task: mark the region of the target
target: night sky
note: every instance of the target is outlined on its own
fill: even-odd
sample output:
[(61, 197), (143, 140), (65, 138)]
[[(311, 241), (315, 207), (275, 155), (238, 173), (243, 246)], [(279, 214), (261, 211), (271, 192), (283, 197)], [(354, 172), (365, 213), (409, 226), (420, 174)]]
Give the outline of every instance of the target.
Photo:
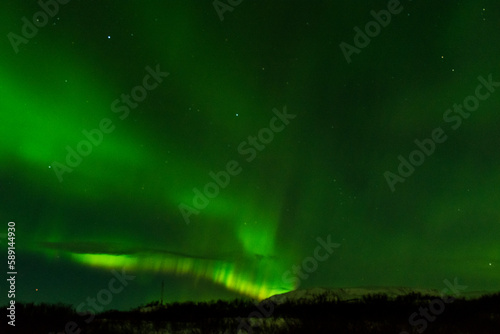
[[(259, 299), (298, 288), (321, 287), (401, 286), (442, 289), (455, 278), (470, 291), (500, 291), (500, 111), (500, 35), (498, 29), (500, 4), (495, 1), (283, 1), (202, 1), (59, 1), (48, 1), (47, 15), (35, 14), (43, 9), (36, 1), (8, 1), (1, 5), (0, 102), (0, 240), (4, 260), (7, 256), (7, 222), (16, 222), (16, 302), (62, 302), (76, 306), (90, 298), (113, 298), (101, 308), (128, 309), (160, 298), (164, 280), (164, 301), (199, 301), (245, 297)], [(1, 293), (0, 304), (7, 304), (7, 293)], [(335, 244), (334, 249), (320, 248), (325, 243)], [(294, 274), (294, 266), (308, 269)], [(2, 276), (7, 277), (7, 265), (3, 265)]]

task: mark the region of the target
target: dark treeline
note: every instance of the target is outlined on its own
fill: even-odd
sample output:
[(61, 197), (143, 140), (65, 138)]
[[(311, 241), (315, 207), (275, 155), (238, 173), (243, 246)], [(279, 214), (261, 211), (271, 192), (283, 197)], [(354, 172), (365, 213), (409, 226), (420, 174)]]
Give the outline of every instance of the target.
[(287, 301), (277, 305), (271, 302), (255, 303), (250, 300), (237, 299), (232, 301), (194, 302), (175, 303), (164, 305), (154, 302), (129, 311), (107, 311), (94, 316), (90, 314), (79, 314), (70, 306), (62, 304), (16, 304), (16, 325), (14, 330), (3, 321), (0, 332), (5, 333), (122, 333), (174, 333), (188, 330), (192, 333), (237, 333), (239, 329), (243, 333), (397, 333), (404, 331), (411, 333), (500, 333), (500, 294), (488, 295), (474, 300), (456, 299), (452, 300), (442, 299), (438, 296), (429, 296), (414, 293), (391, 299), (384, 295), (369, 295), (360, 300), (346, 301), (329, 301), (326, 295), (318, 295), (315, 299)]

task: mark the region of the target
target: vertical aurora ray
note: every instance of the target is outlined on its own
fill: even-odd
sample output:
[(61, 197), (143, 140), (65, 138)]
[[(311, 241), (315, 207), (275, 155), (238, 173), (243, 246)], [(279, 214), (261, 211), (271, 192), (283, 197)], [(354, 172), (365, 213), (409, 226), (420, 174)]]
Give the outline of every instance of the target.
[(287, 286), (281, 280), (282, 268), (274, 261), (242, 261), (245, 262), (200, 259), (148, 253), (127, 255), (90, 254), (70, 253), (70, 257), (76, 262), (94, 267), (113, 268), (121, 268), (131, 272), (150, 272), (192, 276), (196, 278), (202, 278), (224, 286), (228, 289), (259, 300), (280, 292), (293, 290), (293, 286)]

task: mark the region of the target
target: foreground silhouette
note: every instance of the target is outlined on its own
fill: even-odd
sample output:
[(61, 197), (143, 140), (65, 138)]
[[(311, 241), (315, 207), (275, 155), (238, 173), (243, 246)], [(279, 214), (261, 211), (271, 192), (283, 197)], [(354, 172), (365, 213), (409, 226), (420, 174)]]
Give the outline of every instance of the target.
[(353, 301), (331, 301), (324, 295), (317, 295), (314, 299), (286, 301), (278, 304), (268, 300), (257, 304), (249, 300), (238, 299), (231, 301), (195, 302), (175, 303), (162, 305), (157, 301), (130, 311), (108, 311), (98, 314), (79, 314), (70, 306), (62, 304), (16, 304), (16, 324), (15, 329), (3, 322), (0, 328), (0, 333), (118, 333), (122, 334), (143, 333), (249, 333), (397, 333), (403, 332), (414, 333), (500, 333), (500, 293), (480, 297), (472, 300), (458, 299), (441, 299), (446, 297), (423, 295), (419, 293), (412, 293), (392, 299), (383, 294), (371, 295)]

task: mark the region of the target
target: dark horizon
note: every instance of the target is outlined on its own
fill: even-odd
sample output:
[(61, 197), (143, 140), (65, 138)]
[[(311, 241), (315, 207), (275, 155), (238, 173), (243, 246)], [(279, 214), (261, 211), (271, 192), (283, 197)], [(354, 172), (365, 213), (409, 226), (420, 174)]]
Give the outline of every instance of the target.
[(193, 303), (189, 302), (164, 305), (156, 302), (125, 312), (113, 310), (96, 314), (92, 312), (78, 313), (64, 305), (26, 305), (18, 304), (17, 311), (25, 321), (15, 329), (20, 333), (63, 333), (73, 333), (84, 332), (90, 334), (104, 333), (108, 334), (130, 332), (173, 333), (179, 330), (200, 333), (240, 333), (242, 330), (249, 333), (290, 333), (290, 329), (295, 333), (329, 333), (333, 331), (355, 333), (382, 333), (397, 332), (401, 334), (408, 334), (416, 330), (420, 333), (428, 329), (427, 333), (455, 333), (459, 331), (463, 333), (495, 333), (500, 324), (500, 316), (498, 309), (500, 293), (472, 299), (456, 296), (446, 296), (436, 293), (409, 292), (399, 295), (378, 293), (360, 296), (356, 298), (343, 298), (323, 292), (307, 297), (283, 298), (255, 303), (249, 300), (241, 300)]

